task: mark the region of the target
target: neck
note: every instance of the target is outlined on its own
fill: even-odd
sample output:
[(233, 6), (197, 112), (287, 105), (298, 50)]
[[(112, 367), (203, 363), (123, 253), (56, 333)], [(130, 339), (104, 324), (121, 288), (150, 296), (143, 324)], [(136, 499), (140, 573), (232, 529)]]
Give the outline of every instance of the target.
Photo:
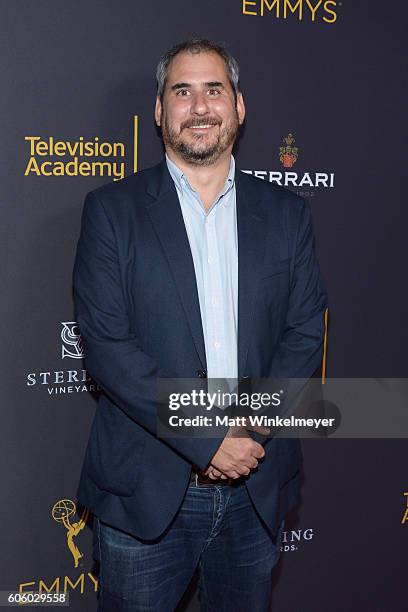
[(229, 172), (231, 160), (231, 153), (232, 149), (227, 150), (220, 156), (216, 162), (208, 166), (202, 166), (188, 163), (177, 155), (170, 149), (166, 149), (166, 152), (171, 161), (177, 165), (183, 172), (186, 176), (191, 186), (198, 192), (203, 203), (206, 209), (210, 207), (222, 188), (227, 178)]

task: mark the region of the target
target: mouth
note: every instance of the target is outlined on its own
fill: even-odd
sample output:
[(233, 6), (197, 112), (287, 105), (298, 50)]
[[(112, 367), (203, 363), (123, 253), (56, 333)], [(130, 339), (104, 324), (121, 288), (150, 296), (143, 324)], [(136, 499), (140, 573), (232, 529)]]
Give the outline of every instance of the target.
[(219, 124), (204, 124), (200, 125), (195, 125), (189, 126), (186, 128), (197, 132), (205, 132), (215, 127)]

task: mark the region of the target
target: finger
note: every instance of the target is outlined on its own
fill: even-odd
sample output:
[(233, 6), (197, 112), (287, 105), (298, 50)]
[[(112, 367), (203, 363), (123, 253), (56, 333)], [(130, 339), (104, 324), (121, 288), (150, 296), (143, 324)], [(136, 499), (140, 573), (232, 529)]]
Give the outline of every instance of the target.
[(228, 479), (228, 476), (224, 473), (217, 469), (213, 468), (213, 471), (217, 476), (218, 477), (222, 479)]
[(251, 468), (244, 464), (237, 468), (237, 473), (238, 471), (240, 475), (245, 476), (251, 473)]
[(216, 477), (220, 477), (222, 474), (222, 472), (221, 472), (217, 469), (216, 468), (212, 468), (211, 473)]
[(252, 453), (252, 456), (256, 458), (256, 459), (260, 459), (264, 457), (265, 455), (265, 451), (262, 445), (255, 443)]

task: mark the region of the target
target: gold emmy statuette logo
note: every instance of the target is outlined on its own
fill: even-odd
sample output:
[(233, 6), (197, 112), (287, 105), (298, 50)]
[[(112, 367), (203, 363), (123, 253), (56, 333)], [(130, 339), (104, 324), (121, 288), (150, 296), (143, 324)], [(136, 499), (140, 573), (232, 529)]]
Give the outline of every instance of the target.
[(286, 144), (280, 147), (279, 159), (285, 168), (290, 168), (294, 165), (297, 160), (298, 156), (298, 147), (292, 146), (295, 141), (294, 136), (290, 133), (281, 141)]
[(404, 523), (408, 522), (408, 492), (404, 492), (404, 494), (403, 494), (406, 498), (406, 507), (404, 511), (403, 518), (402, 516), (401, 524), (406, 524)]
[(74, 502), (68, 499), (63, 499), (56, 502), (52, 509), (52, 517), (55, 521), (64, 525), (67, 530), (67, 545), (74, 559), (74, 565), (77, 569), (79, 561), (83, 556), (73, 540), (84, 528), (90, 511), (85, 507), (78, 522), (70, 522), (70, 518), (76, 515), (76, 506)]

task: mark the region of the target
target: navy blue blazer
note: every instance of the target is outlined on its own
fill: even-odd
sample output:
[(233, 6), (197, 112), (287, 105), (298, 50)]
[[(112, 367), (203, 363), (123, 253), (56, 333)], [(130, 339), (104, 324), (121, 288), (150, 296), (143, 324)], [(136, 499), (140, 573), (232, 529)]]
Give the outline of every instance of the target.
[[(79, 501), (105, 522), (144, 539), (155, 539), (166, 529), (180, 506), (188, 485), (192, 463), (205, 469), (220, 443), (218, 438), (175, 438), (163, 440), (156, 436), (157, 377), (193, 378), (206, 368), (206, 356), (193, 261), (175, 187), (164, 161), (156, 166), (91, 191), (86, 195), (73, 275), (75, 314), (84, 343), (86, 368), (102, 388), (85, 454), (77, 495)], [(239, 278), (238, 301), (238, 377), (309, 378), (321, 364), (326, 296), (315, 254), (310, 206), (304, 200), (284, 188), (236, 171)], [(273, 534), (284, 515), (299, 502), (299, 471), (302, 459), (299, 439), (263, 439), (265, 458), (246, 481), (248, 491), (260, 515)]]

